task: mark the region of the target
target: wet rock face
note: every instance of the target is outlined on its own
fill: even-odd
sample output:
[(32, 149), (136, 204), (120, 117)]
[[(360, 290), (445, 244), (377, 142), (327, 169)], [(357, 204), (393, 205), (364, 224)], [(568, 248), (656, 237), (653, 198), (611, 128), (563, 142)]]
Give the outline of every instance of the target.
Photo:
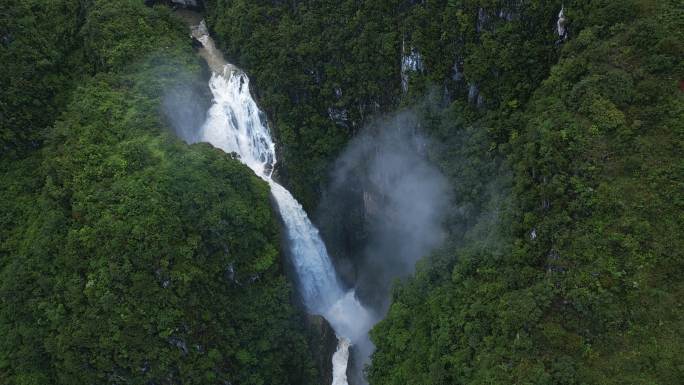
[(422, 56), (418, 50), (414, 46), (407, 47), (405, 41), (402, 41), (401, 73), (402, 89), (405, 94), (408, 91), (408, 87), (411, 74), (416, 73), (420, 73), (424, 71), (424, 68)]
[(306, 320), (312, 355), (315, 359), (317, 370), (320, 375), (319, 383), (323, 384), (330, 383), (332, 376), (332, 357), (337, 348), (337, 337), (334, 331), (328, 322), (321, 315), (308, 315)]
[(144, 4), (149, 7), (150, 7), (156, 4), (164, 4), (172, 6), (198, 10), (202, 8), (203, 4), (202, 0), (144, 0)]
[(171, 3), (187, 7), (197, 7), (201, 5), (201, 2), (198, 0), (171, 0)]

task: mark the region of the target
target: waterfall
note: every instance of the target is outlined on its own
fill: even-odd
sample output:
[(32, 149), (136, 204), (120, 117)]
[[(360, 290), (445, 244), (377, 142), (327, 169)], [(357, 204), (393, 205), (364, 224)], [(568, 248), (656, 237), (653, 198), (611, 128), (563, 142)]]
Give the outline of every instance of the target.
[(332, 358), (333, 368), (333, 378), (332, 385), (348, 385), (346, 372), (349, 356), (349, 351), (350, 341), (345, 338), (340, 338), (337, 351), (334, 354)]
[(563, 5), (558, 15), (557, 22), (557, 31), (556, 31), (560, 39), (559, 41), (561, 42), (567, 39), (568, 35), (568, 32), (566, 28), (567, 19), (566, 19), (564, 11), (564, 7)]
[(347, 385), (346, 371), (350, 345), (358, 345), (367, 358), (370, 351), (367, 333), (373, 323), (372, 317), (357, 299), (353, 290), (345, 290), (340, 283), (324, 244), (316, 228), (309, 219), (306, 213), (289, 191), (271, 178), (276, 161), (275, 145), (270, 135), (266, 118), (250, 94), (249, 79), (246, 74), (234, 66), (225, 62), (207, 32), (203, 22), (192, 29), (193, 36), (204, 45), (200, 53), (208, 62), (213, 71), (209, 84), (214, 99), (206, 120), (199, 133), (199, 141), (210, 143), (228, 153), (235, 153), (243, 163), (269, 184), (271, 192), (284, 223), (291, 253), (292, 264), (297, 275), (299, 292), (309, 313), (323, 315), (332, 326), (338, 337), (338, 348), (332, 359), (333, 365), (333, 385)]

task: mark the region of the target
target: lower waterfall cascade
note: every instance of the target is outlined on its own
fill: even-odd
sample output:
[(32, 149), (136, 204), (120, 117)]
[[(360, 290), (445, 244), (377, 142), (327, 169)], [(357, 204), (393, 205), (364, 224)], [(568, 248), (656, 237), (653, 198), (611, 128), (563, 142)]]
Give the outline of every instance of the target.
[(209, 86), (214, 100), (207, 114), (207, 118), (197, 137), (199, 142), (207, 142), (227, 153), (236, 153), (240, 161), (252, 169), (256, 175), (268, 183), (277, 208), (283, 220), (289, 245), (292, 265), (297, 276), (299, 293), (309, 313), (322, 315), (331, 324), (338, 338), (338, 347), (332, 358), (333, 372), (332, 385), (348, 385), (347, 370), (351, 346), (356, 346), (362, 360), (368, 359), (373, 348), (367, 335), (374, 322), (373, 316), (358, 300), (353, 290), (345, 290), (338, 277), (318, 230), (312, 223), (301, 205), (287, 189), (272, 179), (276, 158), (275, 145), (270, 135), (266, 116), (258, 107), (249, 91), (249, 79), (245, 73), (233, 65), (224, 61), (220, 52), (215, 47), (203, 21), (192, 29), (192, 36), (202, 43), (200, 54), (208, 63), (212, 71)]

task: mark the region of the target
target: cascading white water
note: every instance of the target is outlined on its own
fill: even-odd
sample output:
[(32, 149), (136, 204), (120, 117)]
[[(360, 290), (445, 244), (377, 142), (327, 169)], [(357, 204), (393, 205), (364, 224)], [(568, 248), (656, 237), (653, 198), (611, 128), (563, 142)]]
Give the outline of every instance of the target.
[(346, 372), (349, 359), (349, 353), (350, 341), (346, 338), (340, 338), (339, 341), (337, 350), (334, 354), (332, 358), (333, 368), (333, 378), (332, 385), (348, 385)]
[(275, 146), (269, 132), (265, 116), (259, 109), (249, 91), (249, 79), (244, 72), (225, 62), (207, 32), (203, 21), (199, 26), (192, 28), (193, 35), (204, 45), (201, 55), (206, 59), (213, 71), (209, 84), (214, 99), (207, 118), (199, 134), (199, 141), (208, 142), (228, 153), (237, 153), (241, 161), (269, 184), (275, 201), (284, 223), (291, 250), (292, 262), (298, 277), (300, 293), (309, 312), (322, 315), (329, 321), (338, 336), (338, 347), (333, 359), (333, 385), (347, 385), (346, 371), (350, 345), (360, 344), (366, 352), (369, 345), (367, 333), (374, 321), (369, 313), (358, 301), (353, 290), (345, 291), (341, 285), (318, 231), (309, 219), (302, 207), (286, 189), (271, 178), (276, 161)]

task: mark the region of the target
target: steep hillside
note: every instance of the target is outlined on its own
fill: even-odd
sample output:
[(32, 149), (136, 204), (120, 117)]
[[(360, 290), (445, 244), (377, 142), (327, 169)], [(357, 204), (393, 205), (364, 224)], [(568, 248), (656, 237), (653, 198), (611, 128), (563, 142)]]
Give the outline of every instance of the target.
[[(453, 183), (452, 207), (445, 225), (450, 235), (443, 249), (419, 264), (417, 275), (397, 287), (388, 317), (371, 333), (378, 348), (369, 371), (371, 384), (538, 383), (676, 383), (681, 373), (682, 286), (676, 277), (682, 273), (681, 237), (682, 67), (682, 8), (674, 1), (531, 2), (470, 0), (428, 1), (334, 1), (261, 3), (208, 0), (209, 23), (229, 54), (253, 75), (262, 102), (277, 126), (285, 165), (281, 175), (310, 208), (315, 207), (336, 155), (370, 118), (402, 106), (418, 110), (423, 127), (434, 139), (430, 153)], [(352, 259), (365, 242), (363, 197), (356, 197), (358, 207), (349, 207), (346, 216), (319, 219), (334, 255)]]
[(476, 227), (463, 247), (448, 247), (422, 265), (415, 278), (397, 288), (389, 315), (372, 333), (378, 348), (369, 374), (373, 384), (468, 384), (501, 383), (559, 384), (675, 384), (682, 378), (682, 291), (682, 239), (681, 164), (684, 98), (678, 84), (682, 76), (682, 10), (672, 2), (628, 2), (592, 9), (593, 21), (563, 44), (560, 59), (519, 114), (489, 113), (453, 132), (452, 136), (481, 125), (509, 138), (496, 145), (513, 171), (512, 191), (498, 227), (487, 230), (486, 236)]
[[(31, 61), (17, 50), (38, 52), (40, 43), (54, 58), (69, 57), (73, 46), (54, 44), (49, 20), (71, 33), (70, 41), (81, 51), (67, 69), (58, 62), (31, 70), (15, 60), (3, 74), (15, 84), (47, 85), (46, 95), (17, 87), (3, 97), (3, 105), (13, 105), (7, 128), (15, 137), (2, 144), (20, 150), (3, 158), (0, 169), (0, 384), (184, 383), (307, 384), (316, 376), (299, 313), (291, 305), (292, 290), (281, 269), (278, 223), (269, 205), (268, 186), (238, 161), (206, 144), (189, 146), (175, 138), (162, 104), (180, 87), (195, 91), (181, 101), (204, 98), (201, 65), (193, 51), (186, 27), (165, 7), (146, 8), (141, 1), (120, 1), (13, 3), (11, 18), (18, 27), (33, 40), (11, 40), (2, 53)], [(59, 24), (72, 18), (79, 21), (75, 26)], [(31, 123), (24, 132), (18, 118)], [(28, 101), (16, 96), (24, 92)], [(61, 16), (51, 20), (53, 11)]]
[[(229, 61), (248, 72), (259, 107), (266, 111), (277, 147), (276, 176), (314, 217), (338, 270), (327, 264), (327, 282), (373, 310), (389, 308), (385, 317), (370, 333), (376, 349), (366, 370), (370, 385), (505, 384), (678, 384), (684, 376), (683, 198), (684, 80), (684, 11), (679, 1), (359, 0), (272, 1), (205, 0), (207, 25)], [(212, 95), (207, 88), (208, 69), (193, 50), (187, 28), (169, 7), (140, 0), (5, 0), (0, 6), (0, 341), (0, 384), (168, 384), (299, 385), (329, 383), (329, 346), (313, 345), (282, 265), (280, 223), (269, 206), (269, 186), (236, 158), (206, 144), (187, 145), (173, 134), (202, 123)], [(423, 137), (417, 148), (397, 146), (434, 174), (440, 221), (415, 231), (439, 233), (413, 274), (386, 264), (394, 256), (378, 255), (375, 268), (362, 283), (357, 273), (380, 220), (372, 207), (385, 191), (349, 186), (340, 192), (330, 185), (337, 158), (354, 161), (360, 173), (378, 147), (379, 131), (397, 130), (403, 119), (383, 119), (398, 110)], [(319, 235), (290, 194), (287, 199), (309, 234)], [(266, 129), (259, 109), (251, 102), (249, 125)], [(321, 318), (309, 317), (329, 342), (336, 340)], [(403, 202), (422, 204), (414, 190), (406, 189)], [(363, 152), (345, 151), (346, 145), (369, 141)], [(384, 239), (399, 254), (406, 239)], [(338, 311), (343, 319), (358, 320), (367, 313), (347, 313)], [(388, 299), (385, 290), (400, 275)], [(244, 77), (233, 88), (243, 91)], [(347, 181), (365, 180), (354, 174)]]

